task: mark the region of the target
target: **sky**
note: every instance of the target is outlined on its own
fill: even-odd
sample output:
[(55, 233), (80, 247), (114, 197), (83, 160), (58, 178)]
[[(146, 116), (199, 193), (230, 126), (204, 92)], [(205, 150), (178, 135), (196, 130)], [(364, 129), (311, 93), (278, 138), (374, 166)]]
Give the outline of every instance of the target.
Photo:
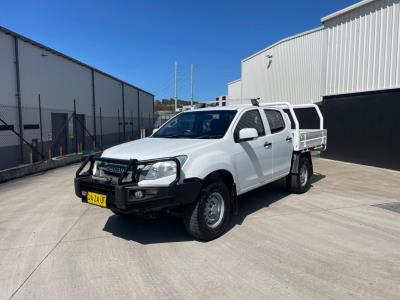
[(356, 0), (288, 0), (284, 1), (198, 0), (88, 1), (90, 0), (38, 1), (0, 0), (0, 25), (41, 43), (132, 84), (140, 87), (156, 95), (156, 99), (169, 98), (174, 97), (174, 62), (178, 61), (178, 98), (188, 100), (190, 93), (190, 65), (194, 64), (194, 99), (199, 100), (210, 100), (227, 93), (227, 83), (240, 77), (240, 60), (286, 37), (320, 26), (320, 18), (357, 2)]

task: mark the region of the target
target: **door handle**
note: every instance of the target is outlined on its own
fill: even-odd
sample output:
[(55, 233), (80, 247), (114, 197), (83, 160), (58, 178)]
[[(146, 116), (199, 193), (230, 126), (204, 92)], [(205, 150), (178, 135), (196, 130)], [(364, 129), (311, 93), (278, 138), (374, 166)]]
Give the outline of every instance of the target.
[(287, 142), (291, 142), (292, 141), (292, 137), (288, 136), (287, 135), (286, 140)]
[(272, 143), (270, 142), (266, 142), (265, 141), (264, 146), (266, 149), (271, 149), (272, 147)]

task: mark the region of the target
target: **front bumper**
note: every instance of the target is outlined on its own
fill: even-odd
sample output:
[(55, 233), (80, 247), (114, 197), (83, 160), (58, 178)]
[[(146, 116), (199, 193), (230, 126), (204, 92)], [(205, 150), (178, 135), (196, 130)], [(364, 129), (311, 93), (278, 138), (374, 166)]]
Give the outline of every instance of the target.
[[(166, 210), (193, 203), (197, 198), (203, 183), (199, 180), (194, 180), (182, 183), (175, 181), (170, 186), (150, 186), (142, 187), (136, 182), (123, 183), (122, 180), (117, 183), (109, 183), (92, 178), (90, 173), (79, 174), (82, 168), (80, 168), (74, 181), (76, 194), (83, 202), (87, 202), (87, 192), (93, 192), (107, 196), (106, 197), (107, 208), (111, 209), (117, 212), (121, 212), (129, 214), (139, 215), (159, 211)], [(141, 190), (142, 197), (137, 197), (134, 193)], [(83, 164), (83, 166), (88, 163), (87, 159)]]

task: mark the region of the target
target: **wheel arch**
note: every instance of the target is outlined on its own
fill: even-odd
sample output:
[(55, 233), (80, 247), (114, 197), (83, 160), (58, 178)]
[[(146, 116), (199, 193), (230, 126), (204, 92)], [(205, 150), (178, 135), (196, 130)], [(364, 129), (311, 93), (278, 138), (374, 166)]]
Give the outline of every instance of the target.
[(237, 195), (236, 186), (233, 174), (229, 171), (225, 169), (219, 169), (214, 171), (213, 171), (206, 176), (203, 180), (203, 184), (207, 184), (216, 181), (216, 180), (220, 180), (225, 183), (227, 187), (230, 192), (231, 200), (230, 198), (231, 204), (232, 213), (237, 214), (238, 210)]

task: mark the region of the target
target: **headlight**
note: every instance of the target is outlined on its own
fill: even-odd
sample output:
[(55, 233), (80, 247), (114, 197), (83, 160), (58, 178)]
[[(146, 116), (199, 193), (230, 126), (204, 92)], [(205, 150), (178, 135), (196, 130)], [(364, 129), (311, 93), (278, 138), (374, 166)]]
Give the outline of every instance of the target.
[(93, 170), (92, 171), (93, 175), (99, 176), (100, 170), (98, 168), (98, 161), (95, 161), (93, 166)]
[[(139, 177), (139, 181), (146, 180), (154, 180), (169, 176), (176, 175), (177, 169), (177, 165), (175, 161), (164, 161), (162, 162), (157, 162), (151, 165), (144, 166), (141, 170), (140, 176)], [(177, 156), (179, 157), (175, 157), (180, 161), (181, 166), (181, 168), (187, 159), (187, 156)]]

